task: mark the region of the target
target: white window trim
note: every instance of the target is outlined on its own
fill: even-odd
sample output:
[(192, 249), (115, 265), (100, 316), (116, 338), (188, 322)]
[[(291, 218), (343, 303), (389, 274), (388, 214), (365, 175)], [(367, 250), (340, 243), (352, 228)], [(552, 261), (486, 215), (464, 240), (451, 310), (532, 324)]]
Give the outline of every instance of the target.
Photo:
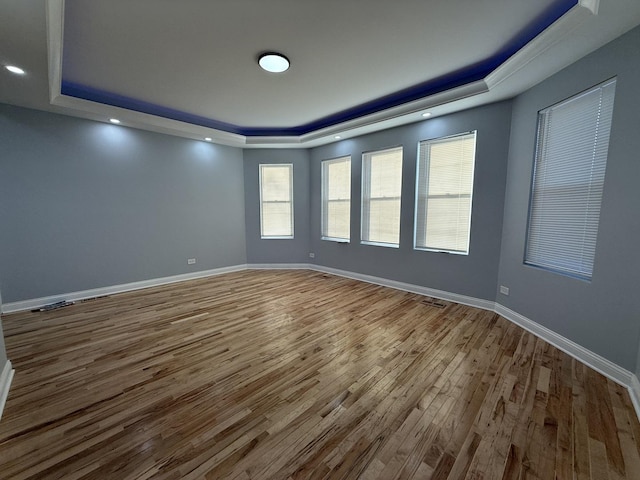
[[(402, 159), (401, 176), (402, 178), (402, 170), (404, 167), (404, 149), (402, 145), (391, 147), (381, 149), (368, 151), (362, 153), (361, 168), (361, 211), (360, 218), (361, 226), (360, 231), (361, 239), (360, 244), (365, 245), (400, 249), (401, 233), (401, 217), (399, 220), (399, 234), (398, 243), (377, 242), (368, 240), (363, 240), (365, 224), (364, 221), (365, 217), (364, 213), (365, 206), (364, 197), (366, 178), (364, 174), (365, 155), (368, 155), (378, 153), (382, 153), (393, 150), (400, 150)], [(400, 203), (400, 217), (402, 216), (402, 183), (401, 185), (401, 193), (399, 197), (382, 197), (388, 199), (399, 199)], [(368, 200), (372, 200), (370, 196)]]
[[(543, 141), (542, 136), (543, 115), (547, 115), (554, 110), (579, 99), (584, 95), (588, 95), (600, 90), (601, 94), (604, 88), (613, 86), (613, 91), (610, 106), (609, 130), (611, 129), (613, 118), (613, 113), (615, 98), (616, 78), (614, 77), (546, 108), (539, 111), (536, 129), (536, 149), (533, 164), (530, 192), (528, 213), (523, 262), (525, 266), (534, 268), (582, 281), (590, 282), (593, 277), (595, 266), (595, 257), (597, 253), (597, 238), (600, 220), (599, 213), (595, 229), (595, 237), (593, 241), (593, 262), (590, 266), (590, 272), (579, 271), (575, 268), (564, 267), (547, 259), (547, 263), (533, 260), (530, 251), (530, 244), (533, 240), (531, 236), (531, 228), (536, 182), (536, 171), (539, 167), (540, 150)], [(600, 194), (598, 211), (600, 211), (604, 195), (604, 183), (606, 179), (606, 171), (608, 160), (608, 153), (610, 130), (606, 134), (607, 149), (604, 154), (602, 185)], [(599, 124), (597, 138), (602, 136), (600, 130), (602, 128)], [(580, 246), (583, 252), (585, 246), (584, 242)], [(589, 191), (593, 184), (590, 180)], [(601, 102), (599, 108), (601, 109), (603, 104)], [(594, 175), (592, 170), (589, 175)], [(598, 144), (597, 140), (594, 146)]]
[[(349, 223), (351, 223), (351, 217), (350, 213), (351, 205), (351, 195), (352, 191), (351, 186), (351, 181), (352, 177), (351, 173), (351, 155), (346, 155), (344, 156), (323, 160), (322, 159), (321, 166), (321, 240), (347, 244), (350, 243), (351, 237), (351, 228), (349, 228), (349, 237), (337, 237), (325, 236), (324, 233), (326, 225), (324, 224), (325, 220), (325, 197), (326, 193), (325, 188), (326, 183), (324, 165), (332, 163), (337, 163), (345, 161), (349, 161), (349, 187), (350, 191), (349, 200)], [(327, 203), (331, 200), (327, 199)]]
[[(477, 130), (470, 131), (418, 142), (416, 161), (415, 196), (414, 207), (414, 223), (413, 250), (456, 255), (468, 256), (471, 249), (471, 233), (473, 222), (473, 198), (475, 174), (476, 151), (477, 143)], [(469, 199), (470, 203), (469, 225), (467, 241), (468, 249), (464, 251), (417, 246), (418, 214), (418, 204), (420, 193), (419, 185), (420, 175), (420, 148), (421, 144), (429, 144), (447, 140), (458, 137), (466, 136), (472, 134), (474, 135), (474, 155), (473, 166), (471, 174), (471, 183), (472, 187)]]
[[(293, 163), (284, 164), (266, 163), (259, 165), (259, 184), (260, 206), (260, 233), (261, 239), (269, 240), (288, 239), (293, 239), (295, 231), (294, 224), (294, 208), (293, 185)], [(268, 236), (263, 235), (263, 209), (262, 188), (262, 167), (284, 167), (289, 167), (289, 186), (290, 194), (289, 192), (290, 202), (276, 202), (270, 201), (265, 203), (291, 203), (291, 235), (279, 236)]]

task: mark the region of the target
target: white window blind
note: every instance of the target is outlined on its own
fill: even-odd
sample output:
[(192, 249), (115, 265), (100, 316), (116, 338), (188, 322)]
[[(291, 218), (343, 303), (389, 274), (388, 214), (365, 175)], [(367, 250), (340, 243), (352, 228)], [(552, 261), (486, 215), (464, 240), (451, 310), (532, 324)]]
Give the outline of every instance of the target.
[(260, 164), (260, 198), (261, 232), (261, 238), (293, 238), (293, 164)]
[(363, 154), (362, 179), (362, 242), (380, 244), (386, 246), (399, 246), (402, 175), (402, 147)]
[(414, 248), (465, 254), (469, 252), (469, 245), (476, 136), (476, 132), (420, 142), (418, 164), (416, 194), (416, 212), (414, 242)]
[(351, 157), (347, 157), (322, 161), (322, 217), (321, 234), (323, 239), (350, 240), (350, 216), (351, 194)]
[(533, 178), (525, 263), (586, 279), (592, 278), (601, 202), (602, 198), (616, 83), (614, 79), (539, 112), (535, 166)]

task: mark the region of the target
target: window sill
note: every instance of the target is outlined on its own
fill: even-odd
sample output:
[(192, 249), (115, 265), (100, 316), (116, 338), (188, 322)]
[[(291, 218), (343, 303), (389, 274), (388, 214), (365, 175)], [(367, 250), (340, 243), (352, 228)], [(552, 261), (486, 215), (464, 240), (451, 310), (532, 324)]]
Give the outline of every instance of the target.
[(329, 237), (321, 237), (321, 240), (334, 242), (340, 244), (350, 244), (350, 240), (348, 239), (339, 238)]
[(399, 249), (399, 244), (386, 243), (378, 242), (365, 241), (361, 241), (361, 244), (364, 245), (375, 246), (382, 247)]
[(454, 255), (467, 256), (469, 255), (469, 252), (457, 251), (440, 249), (426, 248), (413, 246), (415, 251), (420, 251), (436, 253), (442, 253)]

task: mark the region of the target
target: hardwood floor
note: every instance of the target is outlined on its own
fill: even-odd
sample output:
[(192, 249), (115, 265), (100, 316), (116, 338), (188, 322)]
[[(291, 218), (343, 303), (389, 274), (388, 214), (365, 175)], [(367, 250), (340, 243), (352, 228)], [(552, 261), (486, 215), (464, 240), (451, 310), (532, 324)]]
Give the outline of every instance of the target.
[(212, 479), (217, 478), (328, 479), (640, 479), (640, 427), (626, 390), (492, 312), (445, 302), (433, 306), (417, 295), (309, 271), (247, 271), (92, 300), (51, 312), (11, 314), (3, 318), (7, 350), (16, 372), (0, 427), (0, 477), (4, 479)]

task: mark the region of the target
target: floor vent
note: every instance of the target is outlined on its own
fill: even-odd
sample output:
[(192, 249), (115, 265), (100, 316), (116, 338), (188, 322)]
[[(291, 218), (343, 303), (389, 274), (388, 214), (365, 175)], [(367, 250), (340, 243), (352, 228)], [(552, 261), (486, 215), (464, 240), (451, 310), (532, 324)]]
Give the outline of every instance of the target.
[(75, 302), (69, 301), (61, 301), (55, 303), (46, 305), (42, 307), (30, 310), (32, 311), (30, 312), (44, 312), (54, 310), (65, 307), (69, 306), (74, 305)]
[(449, 306), (449, 302), (448, 302), (430, 297), (427, 297), (420, 302), (422, 303), (429, 306), (441, 309), (443, 309)]
[(78, 302), (83, 303), (88, 302), (109, 297), (109, 295), (102, 295), (104, 296), (99, 296), (87, 298), (81, 300)]

